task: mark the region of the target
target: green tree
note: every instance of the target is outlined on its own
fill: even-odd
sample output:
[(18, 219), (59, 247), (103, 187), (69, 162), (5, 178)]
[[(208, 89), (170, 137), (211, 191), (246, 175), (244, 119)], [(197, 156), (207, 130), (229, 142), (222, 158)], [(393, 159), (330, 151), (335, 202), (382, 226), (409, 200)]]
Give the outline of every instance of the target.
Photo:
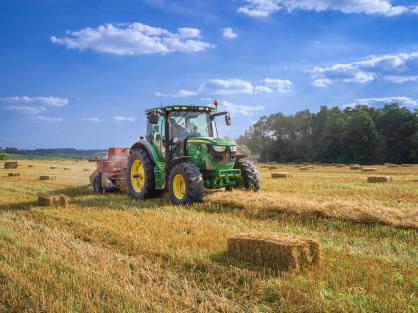
[(390, 105), (385, 105), (381, 113), (382, 113), (377, 120), (377, 127), (382, 140), (382, 153), (386, 162), (403, 163), (413, 162), (415, 158), (417, 123), (418, 123), (416, 114), (405, 108), (401, 108), (397, 105), (392, 104)]
[(374, 122), (367, 112), (357, 107), (351, 110), (346, 110), (345, 113), (347, 116), (344, 127), (344, 131), (342, 140), (343, 144), (343, 158), (345, 162), (368, 163), (376, 162), (379, 143), (379, 137)]
[(8, 160), (8, 155), (5, 153), (0, 153), (0, 160)]

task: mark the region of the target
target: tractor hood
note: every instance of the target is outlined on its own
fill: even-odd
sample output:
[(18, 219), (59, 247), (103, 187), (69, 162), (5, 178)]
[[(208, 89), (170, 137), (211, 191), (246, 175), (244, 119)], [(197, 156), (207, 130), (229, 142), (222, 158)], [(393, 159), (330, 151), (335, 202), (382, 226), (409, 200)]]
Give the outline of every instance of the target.
[(188, 143), (204, 143), (212, 145), (231, 146), (235, 146), (236, 144), (234, 140), (225, 138), (205, 137), (194, 137), (187, 140)]

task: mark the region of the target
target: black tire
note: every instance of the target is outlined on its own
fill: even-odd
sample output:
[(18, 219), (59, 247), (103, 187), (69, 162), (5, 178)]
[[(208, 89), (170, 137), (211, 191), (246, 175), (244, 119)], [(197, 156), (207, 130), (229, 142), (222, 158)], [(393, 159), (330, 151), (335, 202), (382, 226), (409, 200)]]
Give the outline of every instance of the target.
[(256, 168), (253, 163), (247, 160), (246, 160), (241, 159), (236, 162), (235, 167), (241, 170), (241, 179), (240, 186), (246, 190), (254, 191), (258, 191), (260, 188), (260, 179), (259, 174)]
[(93, 188), (94, 192), (99, 193), (103, 193), (103, 189), (101, 183), (101, 175), (100, 173), (96, 175), (93, 181)]
[[(154, 165), (151, 158), (146, 150), (142, 149), (133, 150), (129, 156), (126, 176), (129, 193), (130, 198), (136, 200), (141, 199), (145, 199), (153, 197), (156, 193), (155, 188), (155, 182)], [(140, 191), (136, 191), (133, 186), (131, 178), (131, 168), (136, 160), (140, 161), (144, 169), (144, 183)]]
[[(203, 198), (204, 194), (204, 184), (201, 172), (197, 166), (191, 163), (187, 162), (183, 162), (176, 165), (171, 169), (169, 177), (167, 189), (168, 189), (168, 195), (171, 202), (176, 205), (184, 205), (195, 202), (201, 202)], [(181, 198), (176, 197), (174, 189), (174, 180), (176, 175), (180, 175), (184, 178), (185, 184), (184, 190), (185, 188), (184, 196)]]

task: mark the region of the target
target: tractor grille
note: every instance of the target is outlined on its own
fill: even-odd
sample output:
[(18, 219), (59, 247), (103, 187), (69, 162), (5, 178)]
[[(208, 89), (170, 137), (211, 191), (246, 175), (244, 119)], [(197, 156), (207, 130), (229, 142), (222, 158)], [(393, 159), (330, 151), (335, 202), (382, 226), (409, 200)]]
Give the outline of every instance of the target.
[(213, 146), (209, 146), (208, 149), (209, 153), (212, 157), (217, 163), (235, 163), (236, 156), (236, 152), (233, 152), (231, 151), (229, 146), (227, 146), (225, 150), (222, 152), (217, 152), (211, 147)]

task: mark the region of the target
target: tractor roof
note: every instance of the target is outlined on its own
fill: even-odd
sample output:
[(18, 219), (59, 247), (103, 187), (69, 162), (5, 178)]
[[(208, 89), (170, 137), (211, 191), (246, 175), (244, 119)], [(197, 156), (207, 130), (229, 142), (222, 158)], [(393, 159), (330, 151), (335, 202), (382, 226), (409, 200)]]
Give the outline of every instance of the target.
[(171, 105), (159, 107), (152, 108), (145, 111), (146, 114), (156, 111), (163, 111), (164, 113), (174, 111), (181, 111), (202, 112), (212, 112), (216, 110), (215, 108), (211, 106), (197, 105), (182, 105), (178, 104), (180, 105)]

